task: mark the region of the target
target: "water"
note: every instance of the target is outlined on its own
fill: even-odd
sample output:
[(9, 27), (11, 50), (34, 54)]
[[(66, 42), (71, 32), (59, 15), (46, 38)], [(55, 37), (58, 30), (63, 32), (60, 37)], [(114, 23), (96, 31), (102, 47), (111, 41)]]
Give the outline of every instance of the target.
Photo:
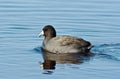
[[(47, 78), (54, 79), (88, 79), (86, 78), (93, 79), (119, 79), (120, 67), (120, 13), (120, 1), (118, 0), (63, 0), (52, 0), (54, 1), (46, 0), (1, 0), (0, 3), (0, 79), (49, 79)], [(61, 61), (57, 61), (56, 65), (54, 70), (45, 70), (41, 68), (41, 63), (45, 62), (44, 61), (42, 53), (40, 49), (43, 39), (44, 38), (37, 38), (37, 34), (41, 31), (42, 27), (48, 24), (54, 25), (57, 31), (57, 35), (68, 35), (80, 37), (90, 41), (94, 46), (91, 52), (95, 53), (95, 56), (85, 59), (83, 59), (84, 61), (77, 63), (70, 62), (68, 63)], [(80, 60), (79, 58), (78, 61)]]

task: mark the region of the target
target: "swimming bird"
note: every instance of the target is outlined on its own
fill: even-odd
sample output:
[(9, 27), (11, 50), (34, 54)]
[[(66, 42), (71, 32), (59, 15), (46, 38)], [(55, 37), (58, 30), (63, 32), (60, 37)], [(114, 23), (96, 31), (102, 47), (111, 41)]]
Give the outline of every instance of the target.
[(72, 36), (66, 35), (60, 36), (56, 36), (56, 32), (55, 28), (51, 25), (46, 25), (42, 30), (42, 32), (37, 36), (41, 37), (39, 36), (44, 36), (44, 39), (42, 47), (43, 49), (53, 53), (84, 53), (89, 52), (92, 47), (92, 44), (88, 41), (84, 40), (84, 39)]

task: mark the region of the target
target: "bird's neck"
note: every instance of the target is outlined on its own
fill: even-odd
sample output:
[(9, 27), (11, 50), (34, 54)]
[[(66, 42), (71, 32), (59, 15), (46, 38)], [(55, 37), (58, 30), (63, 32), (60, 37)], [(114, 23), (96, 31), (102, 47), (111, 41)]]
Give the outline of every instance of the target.
[(43, 44), (43, 46), (45, 46), (49, 40), (57, 36), (48, 36), (46, 37), (45, 38)]

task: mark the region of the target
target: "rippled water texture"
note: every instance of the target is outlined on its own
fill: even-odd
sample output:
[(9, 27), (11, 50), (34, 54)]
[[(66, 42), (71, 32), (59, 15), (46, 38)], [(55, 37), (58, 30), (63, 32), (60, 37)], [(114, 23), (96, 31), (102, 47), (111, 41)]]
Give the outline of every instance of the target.
[[(120, 79), (120, 75), (119, 77), (120, 71), (120, 0), (52, 0), (54, 1), (48, 0), (0, 0), (0, 79), (49, 79), (86, 79)], [(57, 35), (69, 35), (79, 37), (81, 37), (91, 42), (94, 46), (91, 51), (94, 55), (90, 57), (84, 57), (77, 55), (64, 55), (57, 56), (53, 54), (47, 54), (42, 52), (40, 48), (43, 40), (43, 38), (37, 38), (37, 34), (41, 31), (42, 27), (48, 24), (54, 25), (57, 31)], [(53, 60), (51, 61), (48, 60)], [(46, 70), (43, 69), (48, 69)]]

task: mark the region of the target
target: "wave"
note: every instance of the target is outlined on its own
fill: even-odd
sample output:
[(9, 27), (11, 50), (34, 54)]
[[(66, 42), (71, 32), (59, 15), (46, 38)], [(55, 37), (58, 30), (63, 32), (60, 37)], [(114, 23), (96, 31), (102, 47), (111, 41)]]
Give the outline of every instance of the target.
[(120, 61), (120, 43), (115, 43), (117, 44), (107, 44), (95, 45), (91, 51), (96, 54), (96, 57), (99, 58), (104, 58), (114, 60)]

